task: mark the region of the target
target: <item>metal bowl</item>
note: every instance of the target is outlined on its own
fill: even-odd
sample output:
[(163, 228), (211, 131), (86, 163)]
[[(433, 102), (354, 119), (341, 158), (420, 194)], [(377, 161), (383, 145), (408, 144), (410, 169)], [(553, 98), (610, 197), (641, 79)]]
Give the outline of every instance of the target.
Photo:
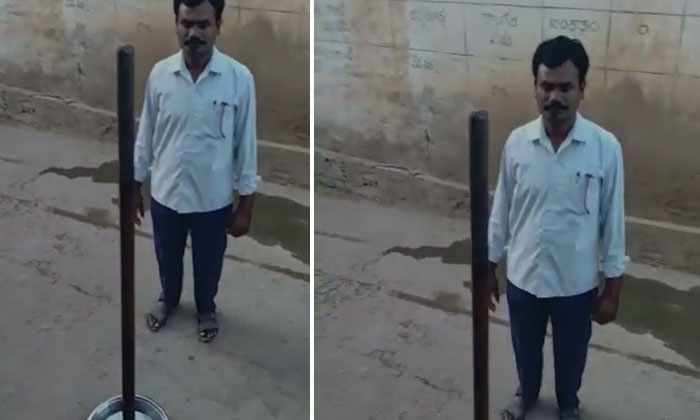
[[(105, 401), (95, 408), (89, 416), (87, 420), (122, 420), (122, 398), (120, 394)], [(135, 407), (136, 409), (135, 420), (169, 420), (164, 410), (153, 401), (147, 397), (136, 395), (135, 400)]]

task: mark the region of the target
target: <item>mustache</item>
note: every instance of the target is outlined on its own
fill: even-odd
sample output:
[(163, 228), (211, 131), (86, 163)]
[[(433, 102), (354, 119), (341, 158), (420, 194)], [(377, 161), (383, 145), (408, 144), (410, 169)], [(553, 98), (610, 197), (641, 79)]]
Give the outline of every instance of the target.
[(187, 46), (200, 45), (204, 45), (205, 43), (205, 41), (200, 38), (196, 37), (192, 37), (185, 40), (184, 43)]
[(547, 111), (562, 111), (568, 109), (568, 107), (563, 104), (559, 102), (552, 102), (547, 104), (546, 104), (544, 108)]

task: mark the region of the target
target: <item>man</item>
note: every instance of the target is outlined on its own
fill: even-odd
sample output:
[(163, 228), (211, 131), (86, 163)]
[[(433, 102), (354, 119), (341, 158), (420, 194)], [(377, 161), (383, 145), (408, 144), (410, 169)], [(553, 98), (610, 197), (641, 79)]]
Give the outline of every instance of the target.
[[(258, 185), (256, 141), (256, 103), (253, 77), (245, 66), (220, 52), (214, 46), (221, 27), (224, 0), (174, 0), (176, 31), (182, 51), (157, 63), (149, 75), (135, 149), (135, 175), (137, 186), (136, 224), (144, 214), (143, 198), (140, 189), (147, 176), (151, 177), (151, 207), (155, 246), (162, 291), (158, 300), (147, 316), (147, 327), (155, 332), (159, 330), (179, 304), (183, 277), (183, 257), (187, 235), (191, 235), (195, 293), (200, 340), (210, 342), (218, 334), (215, 299), (221, 274), (228, 233), (237, 238), (248, 233), (251, 224), (254, 194)], [(239, 203), (233, 210), (234, 189), (238, 189)]]
[[(625, 251), (624, 179), (621, 146), (614, 135), (581, 116), (577, 109), (584, 95), (590, 59), (580, 41), (562, 36), (540, 43), (532, 60), (536, 99), (541, 117), (514, 130), (504, 146), (489, 226), (490, 278), (494, 300), (498, 303), (499, 295), (496, 267), (507, 252), (507, 297), (510, 314), (512, 339), (519, 381), (515, 400), (501, 412), (504, 420), (523, 419), (539, 398), (543, 363), (542, 350), (548, 319), (552, 321), (556, 391), (560, 419), (580, 419), (578, 392), (581, 385), (593, 320), (602, 325), (615, 320), (620, 299), (622, 276), (628, 261)], [(598, 269), (604, 272), (606, 280), (602, 294), (598, 294)]]

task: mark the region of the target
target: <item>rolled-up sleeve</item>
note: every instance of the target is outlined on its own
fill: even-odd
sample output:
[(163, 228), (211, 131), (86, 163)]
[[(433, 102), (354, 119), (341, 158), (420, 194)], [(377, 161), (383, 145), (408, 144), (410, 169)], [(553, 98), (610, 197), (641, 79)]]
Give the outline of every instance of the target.
[(513, 193), (514, 182), (508, 156), (508, 141), (502, 150), (498, 179), (489, 220), (488, 233), (488, 248), (489, 260), (497, 264), (504, 256), (509, 238), (509, 215)]
[(234, 132), (236, 143), (234, 150), (234, 164), (235, 186), (240, 196), (251, 195), (256, 191), (261, 178), (258, 174), (257, 159), (256, 106), (255, 85), (253, 76), (246, 68), (239, 80), (238, 86), (241, 93), (235, 118)]
[(625, 248), (625, 219), (624, 196), (624, 170), (622, 152), (620, 143), (614, 138), (612, 150), (612, 158), (609, 163), (604, 177), (601, 191), (600, 212), (601, 216), (600, 235), (600, 266), (606, 278), (620, 277), (624, 272), (629, 261)]
[(134, 150), (134, 177), (136, 181), (143, 182), (148, 177), (153, 158), (153, 138), (158, 111), (153, 88), (153, 74), (152, 72), (147, 81), (145, 91), (143, 105), (139, 122), (137, 135)]

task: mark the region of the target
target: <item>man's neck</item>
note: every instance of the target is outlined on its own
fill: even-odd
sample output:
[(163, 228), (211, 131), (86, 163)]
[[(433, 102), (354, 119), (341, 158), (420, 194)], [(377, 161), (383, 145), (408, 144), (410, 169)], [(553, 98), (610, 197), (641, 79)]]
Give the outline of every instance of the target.
[(545, 131), (556, 151), (564, 141), (569, 134), (573, 127), (575, 123), (575, 116), (574, 119), (562, 122), (552, 122), (545, 120), (543, 122)]
[(211, 59), (213, 55), (213, 51), (208, 54), (208, 55), (200, 57), (185, 57), (185, 63), (192, 76), (193, 80), (196, 81), (199, 76), (204, 70), (207, 65)]

